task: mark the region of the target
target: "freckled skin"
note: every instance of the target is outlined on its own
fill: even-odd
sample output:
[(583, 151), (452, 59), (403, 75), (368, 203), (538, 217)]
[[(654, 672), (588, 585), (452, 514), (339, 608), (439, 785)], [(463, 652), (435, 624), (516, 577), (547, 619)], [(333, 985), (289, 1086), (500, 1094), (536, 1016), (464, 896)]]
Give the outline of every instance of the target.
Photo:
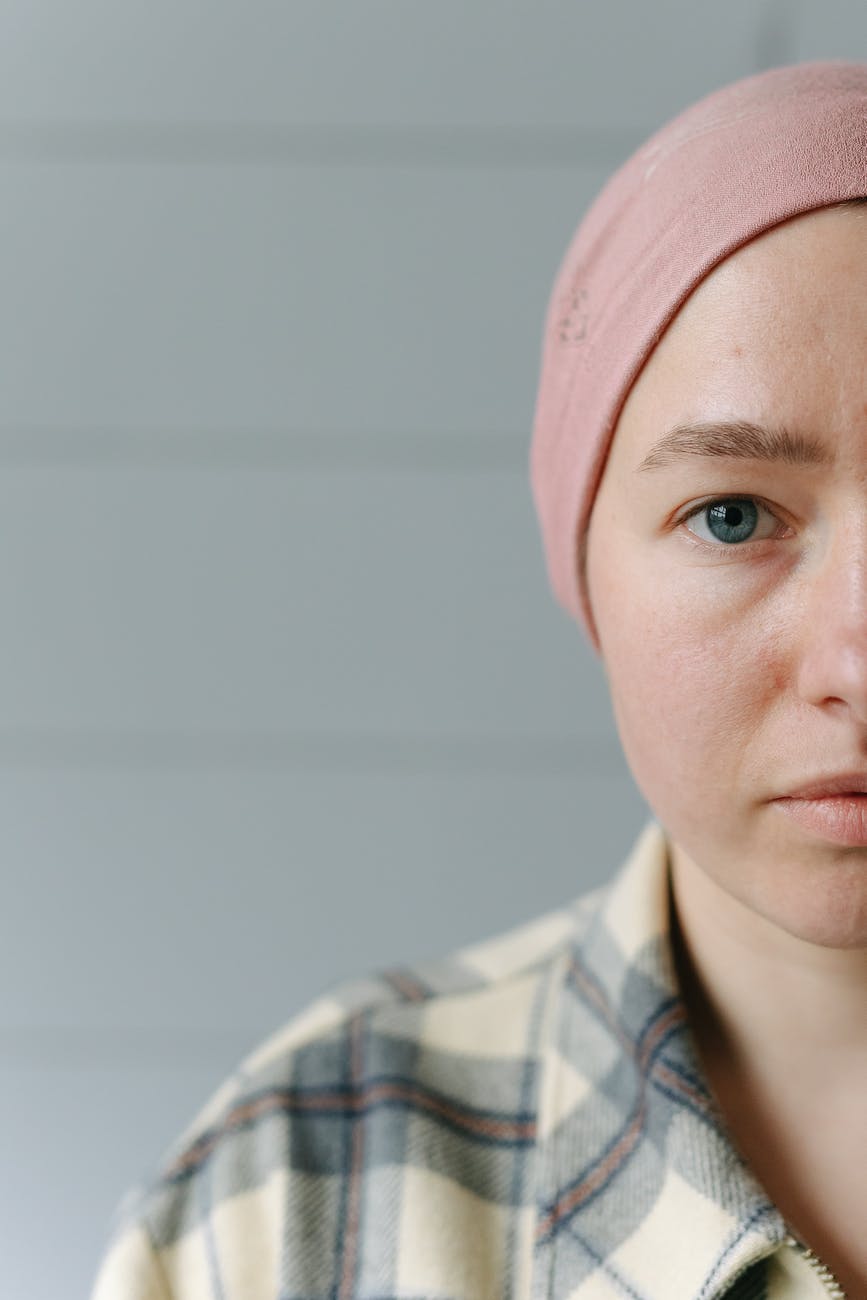
[[(643, 369), (623, 408), (591, 518), (586, 550), (588, 588), (621, 741), (636, 782), (673, 841), (679, 879), (719, 903), (718, 923), (764, 944), (776, 931), (829, 949), (867, 949), (867, 850), (817, 840), (788, 821), (769, 801), (822, 772), (867, 768), (867, 214), (826, 208), (786, 222), (752, 241), (712, 270), (681, 309)], [(715, 418), (782, 424), (831, 445), (838, 459), (830, 468), (702, 458), (637, 475), (634, 468), (666, 430), (682, 422)], [(755, 541), (713, 546), (706, 521), (677, 522), (686, 507), (725, 494), (758, 497), (773, 513), (761, 512)], [(687, 530), (699, 528), (705, 547)]]

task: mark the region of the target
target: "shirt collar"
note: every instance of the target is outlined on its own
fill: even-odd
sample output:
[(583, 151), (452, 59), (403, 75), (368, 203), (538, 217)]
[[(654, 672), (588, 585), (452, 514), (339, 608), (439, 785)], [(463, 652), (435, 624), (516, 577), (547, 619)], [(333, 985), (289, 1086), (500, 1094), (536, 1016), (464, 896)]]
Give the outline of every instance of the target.
[(565, 951), (545, 1098), (536, 1245), (540, 1263), (551, 1282), (546, 1295), (577, 1294), (584, 1278), (606, 1275), (612, 1295), (664, 1296), (669, 1300), (707, 1300), (723, 1294), (750, 1263), (774, 1252), (787, 1237), (786, 1223), (736, 1149), (705, 1077), (677, 978), (672, 949), (668, 840), (656, 820), (648, 822), (611, 884), (574, 904), (575, 935)]

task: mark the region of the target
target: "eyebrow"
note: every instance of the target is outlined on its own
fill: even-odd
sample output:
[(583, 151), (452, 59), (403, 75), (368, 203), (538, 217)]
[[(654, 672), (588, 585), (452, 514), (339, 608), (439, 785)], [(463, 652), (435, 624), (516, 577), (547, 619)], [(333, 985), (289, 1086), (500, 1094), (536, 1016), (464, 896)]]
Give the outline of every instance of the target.
[(831, 451), (818, 441), (789, 431), (785, 427), (767, 428), (745, 421), (715, 422), (711, 421), (677, 426), (664, 435), (655, 445), (637, 468), (636, 473), (664, 467), (676, 461), (693, 457), (717, 457), (765, 460), (803, 466), (829, 465), (834, 462)]

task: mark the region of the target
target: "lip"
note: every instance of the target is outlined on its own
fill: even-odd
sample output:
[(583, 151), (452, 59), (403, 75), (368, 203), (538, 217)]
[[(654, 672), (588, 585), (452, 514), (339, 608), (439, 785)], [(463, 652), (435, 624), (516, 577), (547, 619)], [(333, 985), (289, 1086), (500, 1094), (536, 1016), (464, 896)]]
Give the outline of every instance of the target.
[(867, 772), (855, 770), (816, 778), (778, 797), (800, 799), (820, 799), (830, 796), (858, 794), (867, 794)]
[(867, 792), (853, 791), (850, 777), (848, 790), (838, 792), (830, 791), (827, 786), (834, 783), (825, 781), (796, 794), (779, 798), (773, 801), (774, 805), (806, 831), (827, 841), (849, 847), (867, 847)]

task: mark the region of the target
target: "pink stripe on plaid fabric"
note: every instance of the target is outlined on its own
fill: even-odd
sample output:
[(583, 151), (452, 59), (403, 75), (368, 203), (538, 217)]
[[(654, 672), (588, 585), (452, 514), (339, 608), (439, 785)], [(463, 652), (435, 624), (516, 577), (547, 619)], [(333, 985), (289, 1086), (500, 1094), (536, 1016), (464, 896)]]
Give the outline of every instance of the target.
[[(578, 1183), (564, 1191), (548, 1212), (537, 1221), (536, 1238), (539, 1243), (551, 1236), (564, 1221), (585, 1201), (614, 1175), (634, 1149), (643, 1131), (646, 1109), (646, 1090), (649, 1079), (649, 1066), (654, 1052), (669, 1033), (685, 1021), (685, 1008), (679, 1001), (669, 1005), (649, 1027), (643, 1038), (640, 1051), (637, 1055), (641, 1081), (638, 1106), (633, 1117), (622, 1133), (616, 1144), (586, 1171)], [(634, 1052), (635, 1044), (628, 1040)]]
[(446, 1102), (416, 1082), (398, 1081), (370, 1084), (354, 1090), (343, 1085), (309, 1094), (290, 1088), (274, 1088), (250, 1101), (243, 1102), (230, 1110), (220, 1125), (204, 1134), (166, 1170), (165, 1181), (188, 1176), (199, 1168), (222, 1138), (234, 1131), (249, 1126), (265, 1116), (282, 1113), (287, 1114), (338, 1115), (347, 1111), (361, 1111), (387, 1102), (397, 1102), (449, 1121), (471, 1137), (492, 1140), (504, 1144), (533, 1142), (536, 1134), (536, 1118), (495, 1118), (482, 1115), (454, 1102)]

